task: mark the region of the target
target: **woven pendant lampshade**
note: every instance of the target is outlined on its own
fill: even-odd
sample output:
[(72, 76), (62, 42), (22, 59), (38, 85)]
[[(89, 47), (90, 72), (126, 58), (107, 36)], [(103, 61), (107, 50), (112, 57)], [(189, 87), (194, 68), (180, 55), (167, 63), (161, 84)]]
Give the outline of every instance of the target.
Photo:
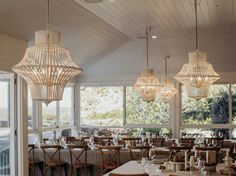
[[(73, 77), (77, 75), (82, 71), (73, 61), (70, 54), (69, 50), (60, 46), (60, 32), (49, 31), (48, 29), (45, 31), (39, 31), (35, 33), (35, 46), (27, 48), (27, 49), (23, 58), (19, 63), (12, 68), (14, 72), (15, 72), (25, 79), (29, 86), (31, 93), (32, 99), (42, 101), (47, 105), (51, 102), (61, 100), (63, 95), (64, 88), (69, 80)], [(49, 18), (49, 0), (48, 1), (48, 20)]]
[(206, 60), (206, 53), (196, 50), (195, 52), (190, 52), (189, 55), (189, 63), (185, 64), (180, 71), (175, 77), (175, 78), (188, 87), (194, 87), (196, 88), (207, 87), (219, 79), (219, 75), (215, 72), (211, 64), (209, 64)]
[(155, 101), (157, 94), (159, 90), (159, 80), (157, 78), (154, 74), (154, 71), (155, 70), (147, 68), (149, 69), (144, 69), (141, 76), (139, 77), (133, 87), (138, 92), (141, 97), (142, 100), (145, 101), (149, 102), (151, 101)]
[(197, 10), (197, 0), (194, 1), (195, 7), (196, 31), (196, 49), (194, 52), (190, 52), (189, 55), (189, 61), (188, 63), (183, 65), (182, 70), (181, 68), (180, 72), (174, 77), (184, 85), (186, 90), (189, 97), (192, 98), (199, 100), (200, 99), (208, 96), (208, 90), (211, 84), (212, 84), (221, 77), (214, 71), (213, 66), (209, 63), (207, 61), (207, 54), (204, 52), (200, 52), (198, 48), (198, 41)]
[(172, 84), (169, 80), (168, 82), (167, 71), (168, 71), (167, 68), (167, 59), (171, 56), (166, 56), (165, 59), (165, 81), (163, 85), (163, 87), (161, 87), (160, 92), (160, 97), (164, 102), (168, 102), (173, 98), (176, 93), (177, 95), (178, 90), (175, 88), (174, 84)]
[(160, 88), (160, 84), (158, 78), (155, 76), (154, 71), (153, 69), (149, 68), (149, 47), (148, 49), (149, 41), (149, 31), (151, 31), (152, 26), (150, 26), (146, 28), (146, 42), (147, 60), (147, 64), (146, 69), (144, 69), (141, 75), (137, 80), (133, 87), (139, 94), (142, 100), (147, 102), (154, 101), (155, 101), (157, 94), (158, 93)]
[(48, 104), (52, 101), (57, 101), (62, 99), (63, 93), (64, 88), (67, 82), (73, 77), (79, 74), (82, 70), (73, 62), (68, 49), (63, 48), (59, 45), (60, 39), (60, 32), (37, 31), (35, 35), (35, 46), (28, 48), (27, 49), (23, 58), (20, 63), (19, 63), (13, 67), (13, 71), (14, 71), (24, 78), (28, 84), (31, 91), (31, 95), (33, 100), (37, 100), (42, 101), (46, 104)]

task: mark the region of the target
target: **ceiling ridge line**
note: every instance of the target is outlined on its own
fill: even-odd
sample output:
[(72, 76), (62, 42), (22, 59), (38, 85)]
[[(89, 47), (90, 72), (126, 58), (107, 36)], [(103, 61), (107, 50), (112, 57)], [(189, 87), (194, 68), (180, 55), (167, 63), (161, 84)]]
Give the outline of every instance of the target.
[(72, 0), (72, 2), (73, 2), (81, 7), (87, 11), (91, 14), (93, 15), (102, 21), (107, 24), (111, 27), (113, 28), (125, 36), (130, 40), (134, 40), (133, 39), (129, 37), (129, 36), (118, 29), (106, 21), (95, 14), (89, 10), (85, 7), (75, 0)]

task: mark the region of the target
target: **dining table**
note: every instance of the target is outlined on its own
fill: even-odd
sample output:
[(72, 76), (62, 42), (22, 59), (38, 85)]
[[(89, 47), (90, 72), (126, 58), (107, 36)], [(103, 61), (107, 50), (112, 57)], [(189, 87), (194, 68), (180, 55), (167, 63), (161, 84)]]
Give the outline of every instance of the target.
[[(110, 173), (113, 173), (127, 175), (143, 174), (145, 173), (149, 175), (150, 176), (201, 176), (201, 174), (199, 170), (191, 171), (176, 171), (174, 172), (170, 170), (161, 170), (160, 168), (160, 164), (154, 164), (150, 162), (143, 164), (141, 162), (132, 160), (124, 164), (108, 173), (103, 176), (109, 176)], [(211, 176), (222, 176), (224, 175), (217, 170), (218, 171), (210, 173)], [(222, 167), (221, 163), (218, 167)]]

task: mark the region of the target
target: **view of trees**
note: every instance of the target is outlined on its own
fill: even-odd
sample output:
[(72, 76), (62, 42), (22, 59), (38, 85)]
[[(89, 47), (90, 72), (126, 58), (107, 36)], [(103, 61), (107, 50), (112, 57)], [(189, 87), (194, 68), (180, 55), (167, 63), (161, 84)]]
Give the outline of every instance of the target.
[(126, 123), (129, 124), (147, 124), (151, 125), (158, 124), (168, 124), (169, 122), (169, 104), (163, 102), (159, 99), (153, 102), (148, 102), (142, 101), (138, 93), (134, 91), (135, 90), (131, 87), (127, 87), (126, 90)]
[(83, 90), (81, 90), (81, 123), (82, 126), (122, 126), (123, 118), (123, 87), (87, 87)]
[(123, 101), (124, 93), (124, 87), (86, 87), (85, 90), (81, 90), (81, 126), (122, 126), (123, 123), (124, 111), (126, 111), (126, 124), (169, 124), (169, 108), (168, 104), (164, 103), (157, 99), (155, 102), (149, 102), (149, 103), (142, 101), (139, 95), (130, 87), (126, 87), (126, 110), (124, 107), (124, 99)]
[(187, 97), (187, 94), (184, 88), (183, 86), (182, 88), (182, 123), (187, 124), (225, 124), (229, 123), (229, 93), (228, 88), (229, 90), (229, 85), (225, 84), (223, 85), (212, 85), (209, 90), (209, 94), (207, 98), (204, 98), (198, 101)]

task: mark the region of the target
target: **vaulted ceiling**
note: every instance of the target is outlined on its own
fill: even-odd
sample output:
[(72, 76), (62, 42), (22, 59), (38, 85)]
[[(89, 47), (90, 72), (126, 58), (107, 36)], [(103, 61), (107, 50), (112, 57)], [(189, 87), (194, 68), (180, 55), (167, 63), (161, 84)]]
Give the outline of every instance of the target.
[[(150, 41), (150, 61), (157, 73), (163, 73), (164, 55), (171, 55), (170, 67), (170, 71), (173, 75), (178, 72), (183, 64), (187, 62), (188, 52), (194, 51), (194, 13), (193, 0), (104, 0), (100, 3), (86, 3), (85, 0), (50, 0), (52, 4), (51, 28), (62, 32), (62, 45), (69, 48), (75, 61), (81, 65), (85, 71), (82, 75), (89, 77), (102, 77), (114, 75), (120, 75), (139, 74), (142, 69), (145, 65), (145, 41), (136, 38), (144, 35), (145, 27), (151, 24), (153, 26), (152, 35), (157, 35), (157, 39)], [(232, 72), (236, 71), (235, 65), (236, 63), (236, 0), (199, 0), (200, 3), (198, 16), (199, 20), (200, 48), (208, 53), (208, 61), (212, 63), (218, 72)], [(4, 33), (15, 37), (30, 41), (30, 45), (34, 39), (34, 32), (38, 30), (45, 29), (46, 19), (46, 9), (45, 0), (0, 0), (0, 33)]]

